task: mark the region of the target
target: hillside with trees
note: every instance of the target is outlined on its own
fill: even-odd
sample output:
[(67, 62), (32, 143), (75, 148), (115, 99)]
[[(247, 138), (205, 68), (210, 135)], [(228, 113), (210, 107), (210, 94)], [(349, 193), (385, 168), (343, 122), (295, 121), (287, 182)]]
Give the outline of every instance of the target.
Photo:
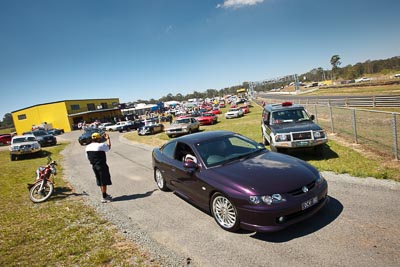
[[(315, 68), (308, 72), (297, 75), (301, 80), (319, 82), (332, 79), (336, 81), (354, 80), (360, 77), (374, 75), (386, 75), (388, 76), (395, 73), (400, 73), (400, 56), (393, 57), (388, 59), (376, 60), (368, 60), (362, 63), (358, 63), (354, 65), (350, 64), (341, 68), (341, 60), (340, 55), (333, 55), (330, 60), (332, 68), (331, 70), (325, 70), (321, 67)], [(195, 92), (185, 95), (179, 93), (175, 95), (171, 94), (164, 96), (157, 100), (153, 99), (147, 100), (138, 100), (134, 102), (141, 103), (154, 104), (160, 102), (175, 100), (176, 101), (182, 101), (194, 98), (209, 98), (217, 96), (221, 96), (231, 94), (236, 94), (236, 91), (241, 88), (249, 89), (250, 85), (250, 82), (245, 82), (242, 84), (224, 88), (219, 90), (215, 89), (208, 89), (203, 92), (193, 91)], [(283, 87), (295, 81), (295, 75), (293, 74), (277, 78), (269, 79), (261, 81), (253, 82), (253, 87), (254, 91), (268, 91), (277, 88)]]

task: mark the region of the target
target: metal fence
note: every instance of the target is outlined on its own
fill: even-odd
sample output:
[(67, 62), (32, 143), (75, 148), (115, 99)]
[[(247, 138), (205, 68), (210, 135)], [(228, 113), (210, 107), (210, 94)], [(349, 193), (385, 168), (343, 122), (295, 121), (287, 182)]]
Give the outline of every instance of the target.
[[(376, 111), (354, 108), (335, 106), (330, 105), (328, 100), (326, 104), (308, 103), (304, 103), (304, 100), (295, 99), (291, 102), (301, 104), (311, 113), (315, 115), (317, 123), (323, 128), (329, 132), (334, 133), (358, 144), (364, 145), (376, 152), (393, 157), (397, 160), (399, 159), (400, 113), (394, 112), (390, 112)], [(281, 103), (283, 99), (263, 99), (267, 104), (272, 103)]]
[(393, 95), (391, 96), (362, 96), (354, 97), (356, 96), (347, 97), (325, 98), (320, 97), (314, 98), (309, 98), (301, 97), (297, 99), (297, 102), (301, 104), (317, 104), (333, 106), (350, 107), (359, 107), (357, 108), (364, 107), (400, 107), (400, 95)]

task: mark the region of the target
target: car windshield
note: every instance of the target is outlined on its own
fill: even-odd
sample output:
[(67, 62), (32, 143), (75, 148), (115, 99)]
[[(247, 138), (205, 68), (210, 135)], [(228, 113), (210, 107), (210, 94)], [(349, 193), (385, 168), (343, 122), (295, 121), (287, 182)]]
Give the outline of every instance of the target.
[(24, 137), (14, 138), (12, 142), (15, 144), (16, 143), (21, 143), (31, 141), (36, 141), (35, 137), (29, 136), (31, 137)]
[(188, 118), (182, 118), (184, 119), (179, 119), (174, 122), (175, 124), (179, 124), (190, 123), (190, 119)]
[(291, 109), (287, 110), (284, 110), (276, 111), (272, 113), (272, 123), (275, 124), (285, 123), (292, 122), (297, 122), (301, 121), (310, 120), (310, 119), (308, 115), (304, 109)]
[(261, 144), (257, 143), (242, 136), (236, 135), (231, 135), (220, 138), (203, 142), (196, 145), (200, 156), (207, 167), (211, 167), (232, 162), (232, 161), (245, 159), (266, 148)]
[(36, 136), (40, 136), (47, 135), (47, 132), (41, 131), (33, 131), (35, 132), (31, 132)]

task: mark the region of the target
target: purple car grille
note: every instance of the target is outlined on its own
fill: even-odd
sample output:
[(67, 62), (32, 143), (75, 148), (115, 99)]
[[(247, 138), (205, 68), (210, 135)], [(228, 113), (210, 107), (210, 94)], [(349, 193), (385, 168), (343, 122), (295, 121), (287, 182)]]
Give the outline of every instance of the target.
[[(303, 191), (303, 187), (299, 187), (301, 188), (298, 188), (287, 193), (290, 194), (294, 196), (296, 196), (306, 193)], [(308, 191), (312, 190), (312, 187), (313, 189), (315, 185), (315, 181), (312, 182), (306, 185), (307, 189), (308, 189)]]
[(310, 131), (306, 132), (300, 132), (294, 133), (292, 134), (293, 138), (293, 140), (307, 140), (312, 139), (312, 136)]

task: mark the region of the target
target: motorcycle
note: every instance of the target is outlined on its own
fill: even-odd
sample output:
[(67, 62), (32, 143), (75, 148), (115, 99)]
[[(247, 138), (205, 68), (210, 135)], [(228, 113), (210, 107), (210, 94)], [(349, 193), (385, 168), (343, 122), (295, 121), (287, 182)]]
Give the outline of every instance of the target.
[(51, 196), (54, 191), (55, 177), (57, 173), (56, 165), (57, 167), (57, 162), (49, 157), (46, 166), (40, 166), (36, 171), (36, 179), (34, 184), (28, 184), (29, 196), (32, 202), (37, 203), (43, 202), (47, 200)]

